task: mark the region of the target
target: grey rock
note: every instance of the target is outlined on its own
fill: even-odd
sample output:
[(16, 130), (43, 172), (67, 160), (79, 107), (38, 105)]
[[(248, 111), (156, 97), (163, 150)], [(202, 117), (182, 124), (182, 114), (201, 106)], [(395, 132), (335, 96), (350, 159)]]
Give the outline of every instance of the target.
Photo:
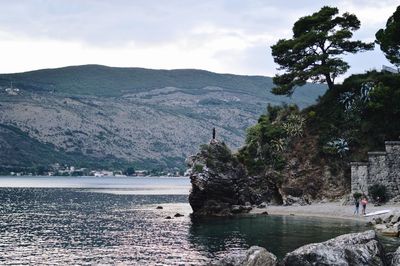
[(374, 222), (372, 223), (377, 224), (382, 224), (383, 221), (381, 217), (377, 217), (373, 218), (373, 220)]
[(388, 214), (382, 218), (382, 223), (390, 223), (394, 215), (391, 213)]
[(393, 227), (388, 227), (390, 228), (383, 229), (381, 232), (382, 235), (392, 237), (397, 237), (399, 236), (399, 232), (398, 229), (397, 229)]
[(400, 265), (400, 247), (398, 247), (396, 251), (392, 254), (391, 264), (389, 265), (395, 266)]
[(283, 205), (287, 206), (294, 205), (298, 205), (302, 206), (310, 204), (305, 200), (305, 199), (301, 197), (297, 197), (289, 195), (287, 195), (287, 196), (283, 198)]
[(277, 265), (277, 257), (273, 254), (269, 252), (264, 248), (257, 246), (253, 246), (246, 251), (236, 255), (228, 256), (221, 260), (211, 265), (232, 266), (273, 266)]
[(394, 213), (392, 218), (390, 222), (392, 224), (394, 224), (400, 221), (400, 214), (399, 212), (395, 212), (397, 213)]
[(266, 208), (267, 204), (264, 202), (263, 202), (256, 207), (258, 208)]
[(388, 228), (387, 225), (383, 224), (377, 224), (373, 227), (377, 230), (380, 231), (384, 230)]
[(287, 254), (279, 265), (342, 265), (340, 266), (349, 265), (359, 266), (364, 265), (387, 265), (385, 254), (382, 246), (378, 240), (374, 231), (370, 230), (365, 232), (359, 233), (348, 234), (340, 236), (322, 243), (310, 244), (299, 248), (294, 251)]
[(189, 202), (193, 210), (193, 216), (227, 216), (244, 212), (248, 212), (252, 209), (251, 205), (257, 197), (256, 193), (250, 189), (249, 184), (253, 181), (246, 175), (246, 171), (233, 155), (225, 143), (216, 140), (212, 140), (209, 145), (203, 146), (199, 153), (190, 157), (187, 161), (188, 166), (192, 169), (192, 173), (190, 177), (192, 188), (189, 198)]

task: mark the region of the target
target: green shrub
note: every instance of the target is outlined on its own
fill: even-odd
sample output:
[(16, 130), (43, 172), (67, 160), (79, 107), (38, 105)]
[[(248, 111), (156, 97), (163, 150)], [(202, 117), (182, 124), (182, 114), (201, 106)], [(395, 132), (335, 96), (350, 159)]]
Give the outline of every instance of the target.
[(310, 118), (314, 118), (316, 116), (316, 112), (315, 111), (311, 111), (308, 113), (308, 117)]
[(201, 173), (203, 171), (204, 165), (200, 164), (195, 164), (194, 167), (194, 171), (197, 173)]
[(387, 198), (387, 190), (385, 186), (380, 184), (375, 184), (369, 187), (368, 188), (368, 192), (372, 199), (377, 202), (386, 202)]
[(353, 193), (353, 195), (354, 199), (358, 200), (359, 199), (363, 196), (363, 194), (359, 192), (357, 192)]

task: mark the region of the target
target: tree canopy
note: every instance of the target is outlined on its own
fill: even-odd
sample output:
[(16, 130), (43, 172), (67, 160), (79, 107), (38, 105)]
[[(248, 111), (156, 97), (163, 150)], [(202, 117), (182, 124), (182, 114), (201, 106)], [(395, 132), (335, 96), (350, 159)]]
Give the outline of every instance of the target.
[(387, 21), (385, 29), (380, 29), (376, 34), (376, 41), (380, 46), (381, 49), (384, 53), (387, 59), (393, 64), (400, 68), (400, 6), (398, 6), (396, 10), (390, 18)]
[(325, 6), (315, 13), (311, 15), (300, 18), (293, 26), (293, 39), (282, 39), (272, 46), (272, 54), (275, 62), (280, 65), (279, 70), (284, 70), (284, 74), (277, 74), (273, 80), (276, 86), (272, 90), (273, 93), (281, 95), (291, 95), (297, 86), (301, 86), (310, 80), (316, 83), (322, 83), (326, 82), (331, 89), (334, 85), (334, 81), (336, 77), (346, 72), (350, 66), (340, 56), (346, 53), (356, 53), (362, 51), (373, 49), (374, 43), (366, 43), (359, 41), (352, 41), (353, 32), (360, 28), (360, 22), (354, 14), (345, 13), (341, 16), (338, 15), (338, 8)]

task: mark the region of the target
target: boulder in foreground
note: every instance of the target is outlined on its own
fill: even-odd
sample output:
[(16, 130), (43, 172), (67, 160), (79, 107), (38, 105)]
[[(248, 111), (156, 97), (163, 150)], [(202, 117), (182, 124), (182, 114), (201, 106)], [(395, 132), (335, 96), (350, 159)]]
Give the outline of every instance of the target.
[(235, 255), (226, 257), (217, 263), (211, 265), (228, 266), (273, 266), (277, 265), (277, 257), (273, 254), (269, 252), (264, 248), (256, 246), (252, 246), (250, 249), (240, 254)]
[(356, 266), (373, 265), (388, 265), (386, 259), (384, 250), (381, 244), (378, 240), (374, 231), (370, 230), (365, 232), (348, 234), (342, 235), (322, 243), (311, 244), (303, 246), (287, 254), (279, 265), (339, 265), (343, 266), (348, 265)]

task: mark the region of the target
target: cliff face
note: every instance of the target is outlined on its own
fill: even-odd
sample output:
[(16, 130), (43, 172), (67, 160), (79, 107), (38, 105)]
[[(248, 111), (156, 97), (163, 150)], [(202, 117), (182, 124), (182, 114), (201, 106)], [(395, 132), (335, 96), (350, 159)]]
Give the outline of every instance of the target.
[(344, 176), (346, 167), (335, 169), (323, 158), (315, 159), (317, 153), (314, 138), (310, 137), (304, 137), (292, 142), (290, 149), (282, 155), (287, 164), (279, 171), (271, 168), (266, 168), (257, 175), (251, 173), (247, 165), (240, 161), (240, 153), (232, 154), (230, 150), (225, 143), (213, 140), (207, 145), (203, 145), (197, 154), (187, 159), (192, 187), (189, 199), (194, 214), (201, 216), (228, 215), (246, 212), (261, 204), (282, 204), (287, 205), (298, 204), (303, 205), (325, 199), (329, 200), (340, 198), (347, 192), (348, 185)]
[(243, 165), (224, 143), (213, 139), (210, 144), (202, 146), (200, 152), (195, 155), (188, 158), (187, 162), (189, 169), (192, 188), (189, 198), (189, 202), (193, 210), (194, 215), (205, 216), (224, 216), (233, 214), (244, 213), (250, 211), (254, 205), (258, 205), (264, 202), (281, 203), (281, 197), (275, 184), (263, 176), (250, 176)]

